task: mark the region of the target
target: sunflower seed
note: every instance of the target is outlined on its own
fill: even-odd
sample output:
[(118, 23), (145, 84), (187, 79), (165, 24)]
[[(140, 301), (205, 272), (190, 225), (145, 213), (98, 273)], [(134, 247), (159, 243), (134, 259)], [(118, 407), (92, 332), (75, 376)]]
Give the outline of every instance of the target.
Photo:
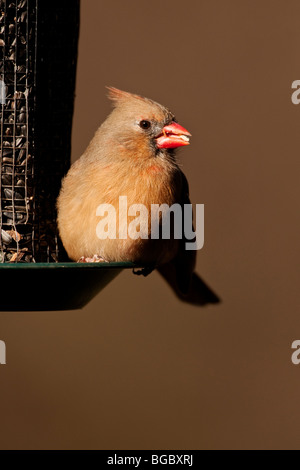
[(18, 116), (18, 120), (16, 120), (20, 123), (24, 123), (26, 120), (26, 115), (25, 113), (22, 113)]
[(13, 239), (10, 234), (2, 229), (1, 230), (1, 240), (2, 240), (4, 244), (9, 245), (12, 241)]
[(19, 241), (23, 238), (22, 237), (17, 231), (11, 230), (6, 232), (9, 236), (17, 242), (21, 242)]

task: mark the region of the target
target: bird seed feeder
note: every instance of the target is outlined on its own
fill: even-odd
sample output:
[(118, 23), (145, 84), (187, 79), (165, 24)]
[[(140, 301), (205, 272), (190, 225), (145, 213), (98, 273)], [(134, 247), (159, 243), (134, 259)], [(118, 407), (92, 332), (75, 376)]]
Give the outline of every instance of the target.
[(75, 84), (79, 22), (79, 0), (0, 0), (0, 187), (0, 310), (57, 310), (81, 308), (118, 274), (122, 269), (133, 267), (133, 263), (74, 263), (69, 261), (58, 236), (56, 217), (56, 201), (63, 177), (70, 167), (70, 146)]

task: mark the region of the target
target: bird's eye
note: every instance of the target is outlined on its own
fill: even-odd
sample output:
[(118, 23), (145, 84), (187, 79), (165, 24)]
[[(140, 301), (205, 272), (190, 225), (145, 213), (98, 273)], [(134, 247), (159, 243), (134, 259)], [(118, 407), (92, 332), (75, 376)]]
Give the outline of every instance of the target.
[(149, 129), (151, 125), (150, 121), (145, 120), (141, 120), (139, 124), (142, 129)]

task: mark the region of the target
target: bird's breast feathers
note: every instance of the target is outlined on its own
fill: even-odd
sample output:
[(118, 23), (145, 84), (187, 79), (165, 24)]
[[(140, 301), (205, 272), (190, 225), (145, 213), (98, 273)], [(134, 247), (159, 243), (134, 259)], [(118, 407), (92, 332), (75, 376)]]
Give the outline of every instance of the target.
[[(166, 257), (171, 259), (177, 249), (178, 241), (164, 240), (150, 240), (151, 224), (150, 217), (152, 204), (165, 204), (169, 206), (180, 201), (181, 187), (181, 177), (180, 170), (175, 168), (171, 172), (163, 163), (155, 161), (143, 166), (142, 165), (122, 167), (113, 164), (104, 166), (94, 164), (86, 165), (83, 172), (82, 162), (78, 163), (64, 181), (61, 194), (58, 203), (60, 215), (60, 232), (67, 242), (66, 249), (72, 259), (77, 260), (82, 256), (88, 257), (98, 254), (109, 261), (124, 260), (156, 262), (158, 258)], [(141, 230), (141, 236), (137, 239), (128, 236), (128, 228), (134, 219), (136, 228)], [(101, 238), (101, 230), (105, 231), (109, 228), (115, 231), (116, 238)], [(146, 209), (141, 211), (138, 206)], [(74, 179), (74, 170), (77, 174)], [(126, 232), (128, 237), (123, 238)], [(105, 225), (103, 220), (105, 216)]]

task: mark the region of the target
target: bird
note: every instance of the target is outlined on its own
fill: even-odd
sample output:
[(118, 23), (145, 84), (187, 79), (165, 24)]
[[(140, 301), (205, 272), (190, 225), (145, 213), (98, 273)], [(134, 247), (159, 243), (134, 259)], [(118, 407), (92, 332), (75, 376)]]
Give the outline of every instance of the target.
[[(180, 207), (190, 203), (188, 182), (176, 159), (176, 148), (189, 145), (191, 134), (177, 122), (174, 114), (166, 107), (151, 99), (112, 87), (107, 87), (109, 97), (113, 106), (112, 111), (98, 129), (82, 156), (72, 164), (63, 180), (57, 202), (57, 220), (60, 237), (68, 256), (72, 261), (87, 262), (132, 262), (143, 267), (135, 273), (147, 275), (155, 269), (164, 277), (179, 299), (194, 305), (216, 304), (221, 300), (195, 272), (196, 250), (186, 250), (184, 234), (182, 239), (175, 238), (172, 229), (169, 238), (151, 238), (151, 224), (145, 224), (145, 214), (140, 213), (140, 229), (145, 228), (146, 232), (139, 237), (119, 236), (125, 232), (132, 219), (128, 212), (122, 215), (119, 205), (120, 196), (125, 197), (128, 207), (137, 204), (146, 208), (150, 215), (152, 205), (167, 205), (168, 208), (177, 203)], [(97, 230), (99, 219), (97, 208), (103, 206), (116, 208), (107, 218), (107, 226), (111, 223), (115, 230), (116, 237), (99, 237)], [(161, 234), (161, 218), (158, 218), (159, 229)], [(112, 220), (113, 215), (117, 222)]]

